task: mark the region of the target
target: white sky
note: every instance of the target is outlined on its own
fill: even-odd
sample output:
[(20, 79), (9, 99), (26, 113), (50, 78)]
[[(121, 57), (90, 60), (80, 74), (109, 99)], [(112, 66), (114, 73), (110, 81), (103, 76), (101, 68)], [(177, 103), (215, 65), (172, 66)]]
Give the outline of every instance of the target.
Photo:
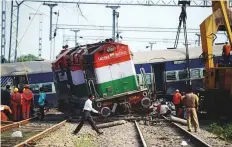
[[(43, 22), (42, 58), (49, 59), (50, 57), (49, 28), (49, 7), (45, 6), (40, 3), (25, 2), (25, 4), (35, 9), (35, 10), (29, 8), (22, 4), (20, 8), (19, 33), (19, 37), (18, 56), (25, 54), (31, 54), (38, 55), (39, 22), (39, 16), (36, 16), (23, 37), (23, 35), (30, 22), (29, 17), (29, 13), (35, 13), (39, 7), (39, 12), (44, 13)], [(158, 7), (136, 6), (122, 6), (117, 10), (119, 13), (119, 26), (148, 27), (177, 28), (178, 26), (181, 9), (180, 7)], [(59, 11), (60, 14), (58, 24), (88, 25), (103, 25), (112, 26), (112, 10), (102, 5), (79, 5), (84, 15), (87, 20), (82, 17), (75, 4), (60, 4), (52, 10)], [(121, 34), (125, 38), (148, 38), (173, 39), (171, 43), (157, 42), (153, 46), (153, 50), (160, 49), (164, 49), (174, 46), (174, 40), (176, 36), (176, 32), (172, 33), (150, 32), (128, 32), (126, 31)], [(191, 28), (198, 29), (201, 22), (212, 13), (211, 8), (187, 8), (187, 13), (188, 17), (187, 22), (187, 28)], [(154, 40), (144, 39), (134, 41), (121, 41), (124, 43), (128, 44), (132, 51), (141, 51), (150, 50), (145, 47), (150, 44), (148, 42)], [(103, 30), (99, 31), (93, 30), (82, 30), (77, 34), (85, 38), (88, 36), (102, 36), (102, 38), (111, 37), (112, 32)], [(63, 34), (74, 36), (74, 33), (68, 30), (64, 31), (62, 30), (58, 30), (55, 42), (55, 56), (60, 51), (63, 44)], [(8, 58), (9, 42), (10, 9), (10, 1), (7, 1), (7, 22), (6, 54)], [(95, 42), (94, 40), (80, 39), (77, 41), (82, 44)], [(193, 33), (192, 33), (187, 35), (189, 40), (196, 40), (199, 38)], [(223, 35), (218, 35), (218, 39), (217, 42), (224, 42), (227, 38)], [(56, 16), (53, 14), (53, 24), (56, 24)], [(73, 46), (75, 41), (69, 41), (69, 46)], [(183, 33), (180, 34), (180, 39), (183, 39)], [(178, 47), (184, 47), (181, 42)], [(195, 42), (191, 44), (195, 47)]]

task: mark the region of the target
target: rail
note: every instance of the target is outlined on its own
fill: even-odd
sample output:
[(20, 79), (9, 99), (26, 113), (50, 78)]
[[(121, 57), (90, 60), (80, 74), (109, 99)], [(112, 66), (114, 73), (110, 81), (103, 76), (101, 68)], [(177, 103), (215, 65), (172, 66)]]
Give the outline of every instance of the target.
[[(182, 133), (183, 133), (189, 137), (191, 138), (189, 139), (197, 145), (197, 146), (206, 147), (212, 147), (212, 146), (208, 144), (204, 141), (191, 133), (184, 129), (179, 125), (177, 123), (171, 122), (172, 125), (178, 128), (178, 129), (182, 131)], [(167, 117), (163, 116), (160, 117), (164, 118), (166, 121), (170, 121)]]
[(67, 120), (65, 120), (51, 127), (36, 135), (32, 137), (21, 143), (16, 145), (15, 147), (24, 147), (26, 145), (30, 145), (30, 143), (32, 143), (37, 140), (50, 133), (56, 130), (62, 126), (65, 125), (65, 124)]
[(134, 121), (136, 128), (139, 134), (139, 136), (142, 142), (142, 146), (145, 147), (147, 147), (146, 141), (145, 140), (139, 127), (138, 123), (135, 121)]
[(28, 123), (32, 120), (36, 119), (38, 116), (37, 116), (24, 120), (17, 122), (11, 123), (13, 124), (6, 125), (1, 127), (0, 129), (1, 133), (2, 131), (6, 131), (12, 129), (13, 128), (17, 128), (21, 125), (24, 125)]

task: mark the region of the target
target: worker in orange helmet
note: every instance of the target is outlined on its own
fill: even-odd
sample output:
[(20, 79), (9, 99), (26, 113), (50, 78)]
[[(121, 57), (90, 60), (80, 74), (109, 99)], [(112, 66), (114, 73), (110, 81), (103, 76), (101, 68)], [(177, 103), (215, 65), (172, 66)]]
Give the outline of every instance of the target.
[(180, 94), (178, 89), (176, 89), (176, 92), (173, 96), (173, 103), (175, 106), (176, 112), (176, 116), (178, 116), (178, 113), (181, 106), (181, 99), (182, 95)]
[(224, 58), (224, 63), (227, 64), (229, 63), (230, 59), (230, 55), (231, 47), (228, 43), (228, 40), (224, 46), (223, 45), (223, 50), (222, 55)]
[(14, 88), (14, 90), (11, 94), (11, 103), (13, 114), (13, 120), (15, 121), (19, 121), (20, 119), (20, 114), (21, 110), (20, 108), (21, 106), (22, 94), (18, 92), (18, 88)]
[(5, 113), (4, 112), (8, 111), (9, 113), (13, 113), (12, 112), (9, 106), (5, 105), (0, 105), (1, 115), (1, 121), (8, 121), (9, 119)]
[(34, 96), (32, 92), (29, 88), (29, 85), (25, 85), (24, 88), (22, 95), (22, 102), (21, 100), (22, 108), (22, 115), (23, 119), (28, 119), (30, 114), (30, 108), (33, 97)]

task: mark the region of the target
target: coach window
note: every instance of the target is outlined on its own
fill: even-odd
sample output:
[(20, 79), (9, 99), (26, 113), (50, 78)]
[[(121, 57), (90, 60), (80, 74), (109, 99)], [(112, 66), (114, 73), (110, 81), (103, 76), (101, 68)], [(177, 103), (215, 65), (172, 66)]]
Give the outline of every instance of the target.
[(203, 70), (204, 72), (204, 68), (201, 68), (200, 71), (200, 77), (203, 78), (204, 77)]
[(42, 83), (42, 87), (44, 91), (45, 92), (52, 92), (52, 83), (44, 83), (43, 85)]
[(188, 75), (187, 77), (187, 71), (185, 70), (181, 70), (178, 72), (179, 80), (182, 80), (187, 79)]
[(172, 81), (176, 80), (176, 72), (174, 71), (167, 71), (166, 74), (166, 80), (168, 81)]
[(200, 69), (191, 69), (190, 74), (192, 79), (200, 78)]
[(30, 89), (31, 89), (33, 93), (39, 93), (40, 91), (40, 89), (39, 84), (30, 84)]

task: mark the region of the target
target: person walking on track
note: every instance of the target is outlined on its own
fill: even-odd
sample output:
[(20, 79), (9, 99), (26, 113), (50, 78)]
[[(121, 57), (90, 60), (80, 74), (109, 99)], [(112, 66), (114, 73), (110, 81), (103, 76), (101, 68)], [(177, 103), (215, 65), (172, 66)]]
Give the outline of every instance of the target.
[(199, 104), (198, 100), (199, 100), (198, 96), (195, 94), (193, 94), (192, 89), (193, 88), (189, 87), (187, 92), (186, 93), (184, 97), (183, 95), (184, 102), (186, 109), (186, 115), (187, 119), (188, 131), (192, 132), (191, 131), (191, 116), (193, 119), (195, 131), (196, 132), (197, 132), (199, 128), (199, 124), (196, 110), (198, 109)]
[(24, 87), (25, 89), (23, 90), (22, 97), (22, 113), (23, 119), (28, 119), (30, 114), (30, 106), (32, 102), (33, 96), (34, 96), (32, 92), (29, 88), (29, 85), (25, 85)]
[(11, 103), (13, 114), (13, 120), (15, 121), (19, 121), (21, 116), (20, 117), (21, 113), (21, 106), (22, 94), (18, 92), (18, 88), (14, 88), (14, 92), (12, 92), (11, 97)]
[(100, 112), (99, 112), (93, 108), (92, 107), (92, 101), (94, 100), (94, 96), (93, 95), (89, 95), (89, 99), (86, 101), (84, 106), (83, 113), (80, 124), (77, 127), (73, 132), (74, 135), (78, 133), (83, 126), (84, 122), (87, 120), (95, 131), (100, 135), (104, 133), (102, 132), (100, 132), (92, 118), (91, 113), (90, 115), (91, 110), (92, 112), (100, 114)]

